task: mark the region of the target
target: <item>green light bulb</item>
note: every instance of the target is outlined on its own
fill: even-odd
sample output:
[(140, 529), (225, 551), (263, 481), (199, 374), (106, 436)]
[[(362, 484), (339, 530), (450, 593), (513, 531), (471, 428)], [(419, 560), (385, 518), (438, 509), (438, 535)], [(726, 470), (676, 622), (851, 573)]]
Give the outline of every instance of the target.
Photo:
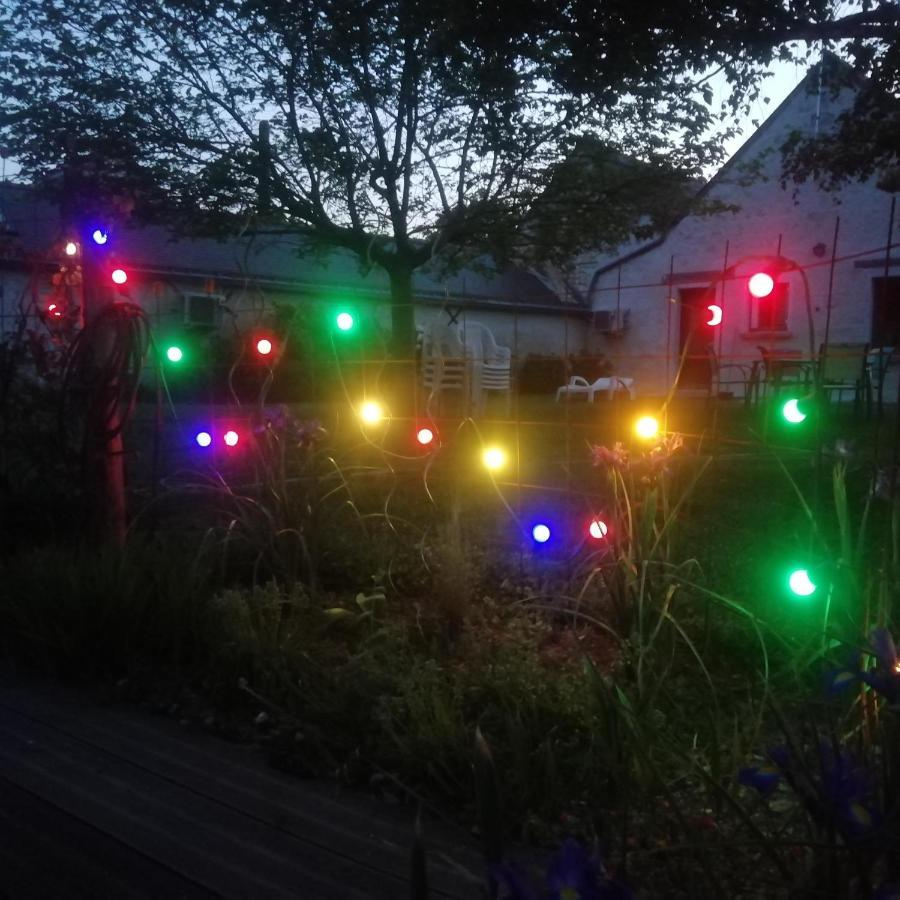
[(796, 595), (802, 597), (806, 597), (811, 595), (817, 590), (817, 586), (811, 579), (807, 569), (795, 569), (790, 575), (788, 580), (791, 591)]
[(175, 363), (182, 361), (184, 354), (180, 347), (174, 345), (167, 348), (166, 353), (167, 358), (170, 362)]
[(801, 411), (799, 407), (799, 400), (796, 398), (791, 398), (785, 402), (782, 408), (782, 414), (786, 421), (792, 424), (798, 424), (803, 422), (807, 418), (807, 414)]
[(338, 328), (343, 331), (348, 331), (353, 328), (354, 324), (353, 316), (347, 312), (341, 312), (336, 318), (336, 323)]

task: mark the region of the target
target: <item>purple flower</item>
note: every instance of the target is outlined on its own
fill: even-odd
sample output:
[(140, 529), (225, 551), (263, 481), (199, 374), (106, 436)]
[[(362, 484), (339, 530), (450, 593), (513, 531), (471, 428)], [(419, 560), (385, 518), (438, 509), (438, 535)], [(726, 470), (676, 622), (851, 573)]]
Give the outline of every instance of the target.
[(894, 642), (889, 632), (884, 628), (875, 628), (870, 635), (870, 642), (876, 662), (875, 668), (861, 673), (861, 678), (874, 690), (885, 698), (891, 706), (900, 705), (900, 662)]
[(569, 837), (564, 843), (558, 852), (550, 861), (547, 871), (547, 883), (550, 890), (550, 900), (630, 900), (633, 895), (626, 887), (607, 877), (602, 865), (595, 857), (590, 856), (580, 844)]
[(738, 771), (738, 783), (755, 788), (764, 797), (770, 796), (778, 786), (785, 775), (790, 784), (794, 785), (792, 778), (792, 760), (790, 751), (786, 745), (776, 745), (767, 750), (768, 761), (758, 766), (746, 767)]
[(754, 787), (764, 796), (771, 795), (783, 777), (813, 820), (823, 827), (835, 829), (847, 843), (868, 838), (881, 822), (883, 817), (876, 806), (874, 784), (870, 773), (846, 750), (830, 741), (821, 740), (818, 753), (818, 766), (794, 757), (790, 749), (783, 745), (771, 748), (768, 752), (770, 763), (740, 770), (738, 777), (740, 783)]
[(490, 873), (498, 891), (498, 900), (536, 900), (540, 897), (549, 900), (633, 900), (633, 895), (629, 889), (609, 877), (598, 859), (590, 855), (578, 842), (569, 837), (549, 861), (546, 873), (547, 894), (540, 893), (528, 880), (519, 867), (506, 863), (491, 867)]
[(780, 770), (774, 764), (741, 768), (738, 773), (738, 782), (755, 789), (764, 797), (770, 796), (780, 784), (782, 776)]
[(547, 882), (553, 900), (597, 900), (600, 896), (598, 888), (600, 873), (597, 861), (590, 856), (580, 844), (569, 837), (550, 861), (547, 870)]
[(850, 753), (823, 741), (821, 749), (821, 777), (819, 785), (819, 795), (827, 818), (848, 838), (859, 838), (871, 831), (877, 823), (878, 816), (872, 799), (873, 789), (871, 777), (862, 766), (858, 765)]
[(862, 665), (861, 655), (858, 650), (852, 649), (847, 651), (843, 658), (832, 668), (825, 672), (825, 690), (827, 695), (834, 696), (841, 694), (861, 681)]

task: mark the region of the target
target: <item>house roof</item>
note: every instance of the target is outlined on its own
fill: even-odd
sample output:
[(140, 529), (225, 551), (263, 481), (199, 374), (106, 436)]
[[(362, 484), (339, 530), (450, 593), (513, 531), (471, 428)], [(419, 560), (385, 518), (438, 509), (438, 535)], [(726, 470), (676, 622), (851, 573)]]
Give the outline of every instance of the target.
[[(375, 301), (389, 299), (390, 286), (387, 274), (375, 265), (364, 271), (356, 255), (339, 247), (323, 252), (302, 236), (275, 232), (260, 232), (224, 240), (179, 237), (160, 226), (126, 226), (115, 236), (117, 256), (138, 272), (187, 279), (214, 279), (251, 284), (272, 290), (297, 291), (309, 296), (346, 292)], [(474, 307), (554, 312), (572, 308), (572, 302), (564, 302), (552, 289), (528, 270), (512, 266), (500, 269), (486, 258), (450, 274), (443, 274), (435, 267), (418, 269), (413, 276), (413, 291), (418, 302), (437, 305), (447, 302)], [(33, 186), (0, 182), (0, 260), (10, 264), (39, 261), (65, 236), (59, 207), (44, 198)]]

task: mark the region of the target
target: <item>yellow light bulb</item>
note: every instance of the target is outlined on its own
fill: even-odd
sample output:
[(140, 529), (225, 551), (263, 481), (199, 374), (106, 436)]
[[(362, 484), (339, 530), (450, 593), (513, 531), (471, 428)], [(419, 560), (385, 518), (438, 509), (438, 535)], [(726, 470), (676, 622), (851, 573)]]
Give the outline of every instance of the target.
[(495, 446), (484, 449), (482, 457), (483, 461), (486, 468), (493, 471), (499, 470), (506, 464), (507, 458), (505, 451), (501, 448)]
[(639, 438), (646, 440), (656, 437), (659, 431), (659, 424), (656, 418), (652, 416), (643, 416), (636, 421), (635, 426), (635, 432)]
[(366, 401), (361, 407), (359, 412), (361, 420), (368, 425), (378, 424), (384, 417), (384, 413), (380, 404), (374, 401)]

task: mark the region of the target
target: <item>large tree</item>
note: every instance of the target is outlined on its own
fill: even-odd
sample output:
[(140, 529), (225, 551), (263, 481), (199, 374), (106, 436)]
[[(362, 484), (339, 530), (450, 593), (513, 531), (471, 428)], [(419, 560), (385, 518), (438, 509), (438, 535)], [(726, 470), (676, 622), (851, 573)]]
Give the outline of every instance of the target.
[[(406, 0), (309, 0), (28, 0), (5, 6), (0, 92), (8, 99), (0, 130), (28, 176), (41, 177), (65, 164), (85, 180), (94, 198), (126, 189), (137, 195), (137, 211), (184, 224), (232, 227), (249, 213), (355, 252), (363, 264), (381, 266), (390, 277), (395, 350), (408, 353), (413, 338), (411, 272), (443, 253), (489, 251), (526, 256), (530, 235), (547, 234), (546, 222), (523, 225), (548, 183), (562, 184), (557, 166), (584, 133), (603, 135), (602, 158), (615, 151), (674, 176), (693, 173), (719, 148), (716, 142), (699, 138), (711, 124), (708, 110), (664, 65), (649, 75), (623, 58), (590, 80), (562, 62), (567, 51), (556, 21), (536, 7), (523, 26), (520, 8), (466, 3), (445, 6)], [(627, 202), (603, 204), (604, 195), (580, 191), (577, 215), (586, 240), (617, 240), (644, 212), (636, 199), (650, 181), (635, 178)], [(570, 189), (540, 207), (545, 218), (573, 197)], [(268, 122), (269, 143), (259, 140), (261, 122)]]
[(748, 112), (763, 90), (768, 67), (777, 60), (808, 64), (833, 52), (848, 64), (825, 66), (826, 90), (852, 84), (856, 91), (855, 104), (839, 119), (837, 131), (815, 135), (797, 135), (785, 148), (785, 175), (800, 180), (813, 176), (826, 186), (835, 186), (846, 180), (881, 176), (886, 189), (900, 189), (900, 4), (886, 0), (702, 0), (659, 0), (652, 4), (634, 4), (624, 0), (575, 0), (559, 5), (550, 0), (533, 0), (562, 35), (568, 50), (565, 67), (589, 80), (598, 56), (606, 60), (626, 57), (630, 66), (646, 73), (650, 80), (668, 72), (705, 73), (694, 81), (702, 89), (714, 74), (721, 73), (731, 88), (718, 112), (725, 117)]
[[(391, 279), (394, 352), (408, 354), (413, 338), (411, 273), (437, 256), (485, 250), (522, 258), (552, 250), (548, 236), (564, 234), (563, 253), (617, 241), (636, 224), (646, 225), (648, 171), (684, 179), (721, 154), (723, 130), (715, 131), (707, 75), (722, 68), (735, 88), (734, 104), (758, 91), (761, 69), (791, 41), (810, 42), (851, 37), (868, 47), (897, 25), (896, 7), (888, 4), (837, 20), (830, 0), (757, 0), (735, 6), (709, 0), (568, 2), (459, 0), (442, 5), (401, 0), (0, 0), (0, 96), (0, 138), (17, 155), (27, 176), (43, 177), (67, 162), (97, 198), (127, 190), (137, 197), (137, 211), (178, 225), (229, 228), (257, 213), (254, 223), (273, 223), (356, 253), (364, 266), (381, 266)], [(586, 177), (563, 164), (577, 145)], [(267, 122), (270, 141), (260, 141), (260, 123)], [(665, 222), (665, 212), (656, 203), (654, 223)], [(557, 232), (553, 216), (568, 226)]]

